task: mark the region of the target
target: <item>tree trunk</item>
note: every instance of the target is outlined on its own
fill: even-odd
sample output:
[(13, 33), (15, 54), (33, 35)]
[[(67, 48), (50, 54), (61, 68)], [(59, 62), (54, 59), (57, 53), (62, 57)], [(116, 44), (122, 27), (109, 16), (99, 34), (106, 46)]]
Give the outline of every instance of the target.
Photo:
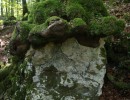
[(3, 0), (1, 0), (1, 16), (3, 16)]
[(14, 0), (11, 0), (11, 16), (14, 16)]
[(8, 5), (6, 1), (6, 17), (8, 17)]
[(22, 0), (23, 13), (23, 17), (27, 12), (28, 14), (28, 10), (26, 0)]

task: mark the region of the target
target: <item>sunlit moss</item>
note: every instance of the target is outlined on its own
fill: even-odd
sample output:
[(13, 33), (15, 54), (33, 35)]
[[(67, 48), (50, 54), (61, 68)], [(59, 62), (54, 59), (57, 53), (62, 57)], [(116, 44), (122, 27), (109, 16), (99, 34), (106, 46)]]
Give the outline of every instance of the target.
[(28, 35), (30, 31), (35, 25), (34, 24), (30, 24), (26, 22), (22, 21), (24, 22), (17, 23), (20, 24), (16, 26), (14, 31), (12, 35), (12, 38), (10, 39), (14, 39), (18, 37), (23, 41), (26, 41), (28, 37)]
[(73, 27), (82, 26), (82, 25), (86, 25), (86, 22), (82, 19), (80, 18), (76, 18), (72, 20), (71, 23)]
[(44, 23), (44, 22), (48, 17), (53, 16), (60, 16), (59, 12), (60, 14), (62, 7), (61, 9), (62, 4), (63, 3), (61, 3), (57, 0), (46, 0), (44, 1), (35, 3), (33, 7), (29, 16), (29, 17), (28, 21), (31, 22), (32, 21), (34, 23), (40, 24)]

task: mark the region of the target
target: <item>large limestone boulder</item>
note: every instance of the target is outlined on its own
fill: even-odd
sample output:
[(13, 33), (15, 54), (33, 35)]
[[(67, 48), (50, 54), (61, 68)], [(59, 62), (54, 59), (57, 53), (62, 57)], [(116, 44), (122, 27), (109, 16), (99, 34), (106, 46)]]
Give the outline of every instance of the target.
[(104, 81), (103, 81), (106, 70), (105, 63), (106, 65), (106, 58), (103, 39), (100, 39), (100, 44), (101, 45), (96, 48), (87, 47), (79, 44), (75, 38), (71, 38), (64, 41), (66, 42), (56, 44), (49, 42), (51, 43), (45, 44), (47, 45), (42, 48), (38, 49), (32, 49), (32, 48), (28, 51), (26, 55), (26, 59), (31, 59), (27, 66), (26, 67), (26, 71), (32, 71), (36, 73), (32, 76), (33, 82), (34, 84), (32, 88), (27, 91), (26, 98), (28, 100), (90, 100), (98, 100), (98, 98), (101, 94), (102, 92), (102, 88)]

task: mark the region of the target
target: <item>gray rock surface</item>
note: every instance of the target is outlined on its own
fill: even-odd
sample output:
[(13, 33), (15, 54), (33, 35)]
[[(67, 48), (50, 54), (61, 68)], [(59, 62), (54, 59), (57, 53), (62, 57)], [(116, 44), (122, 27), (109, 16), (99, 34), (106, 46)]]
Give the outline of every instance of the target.
[[(101, 94), (102, 92), (102, 88), (104, 81), (104, 76), (106, 72), (106, 66), (105, 68), (106, 60), (106, 56), (104, 47), (104, 43), (103, 39), (100, 39), (100, 46), (96, 48), (92, 48), (83, 46), (79, 44), (75, 38), (71, 38), (62, 43), (56, 44), (52, 43), (48, 43), (47, 45), (40, 49), (35, 50), (31, 48), (27, 53), (26, 55), (26, 59), (30, 59), (31, 57), (31, 63), (30, 65), (34, 66), (35, 70), (35, 74), (32, 78), (34, 83), (35, 84), (33, 88), (27, 91), (26, 99), (28, 100), (28, 98), (32, 100), (98, 100), (98, 98)], [(27, 66), (27, 69), (31, 70), (32, 67)]]

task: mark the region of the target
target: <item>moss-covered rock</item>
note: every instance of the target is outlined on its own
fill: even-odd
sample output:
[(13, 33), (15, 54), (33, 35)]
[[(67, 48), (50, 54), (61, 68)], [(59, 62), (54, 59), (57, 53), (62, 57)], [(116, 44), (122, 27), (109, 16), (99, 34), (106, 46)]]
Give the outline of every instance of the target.
[(61, 9), (62, 3), (59, 2), (59, 0), (46, 0), (44, 1), (35, 3), (33, 7), (29, 16), (29, 17), (28, 21), (34, 23), (40, 24), (44, 23), (44, 22), (48, 17), (53, 16), (58, 16), (62, 15), (60, 14), (62, 7)]
[(49, 42), (53, 42), (62, 38), (64, 38), (64, 36), (68, 36), (69, 34), (68, 35), (69, 31), (68, 22), (65, 20), (61, 18), (56, 16), (53, 16), (49, 18), (45, 21), (45, 23), (38, 25), (37, 25), (30, 31), (29, 36), (29, 42), (30, 40), (31, 44), (36, 45), (38, 46), (43, 45)]
[(12, 39), (11, 37), (12, 40), (18, 38), (20, 38), (20, 40), (25, 41), (27, 40), (28, 36), (28, 35), (30, 31), (35, 25), (36, 24), (30, 24), (25, 21), (17, 23), (16, 27), (12, 35)]

